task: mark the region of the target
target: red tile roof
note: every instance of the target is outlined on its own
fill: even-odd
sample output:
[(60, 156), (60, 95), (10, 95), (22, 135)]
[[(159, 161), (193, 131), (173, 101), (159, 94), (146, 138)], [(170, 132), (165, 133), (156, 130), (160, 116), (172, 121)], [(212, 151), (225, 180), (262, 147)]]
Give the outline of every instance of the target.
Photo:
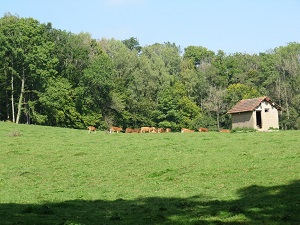
[(281, 107), (269, 99), (268, 97), (264, 96), (262, 97), (250, 99), (246, 99), (242, 100), (239, 102), (228, 111), (227, 113), (230, 114), (244, 112), (252, 111), (256, 109), (261, 103), (261, 102), (266, 101), (268, 102), (276, 108), (276, 109), (281, 110)]

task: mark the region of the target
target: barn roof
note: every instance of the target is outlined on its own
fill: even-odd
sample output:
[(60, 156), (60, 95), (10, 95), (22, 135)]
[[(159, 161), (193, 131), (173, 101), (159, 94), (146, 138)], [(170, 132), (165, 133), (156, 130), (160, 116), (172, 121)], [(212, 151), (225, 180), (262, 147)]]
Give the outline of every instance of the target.
[(256, 109), (261, 103), (261, 102), (266, 101), (270, 103), (272, 105), (278, 110), (281, 110), (281, 107), (272, 101), (271, 100), (271, 99), (265, 96), (262, 97), (249, 99), (245, 99), (240, 101), (227, 112), (229, 114), (244, 112), (252, 111)]

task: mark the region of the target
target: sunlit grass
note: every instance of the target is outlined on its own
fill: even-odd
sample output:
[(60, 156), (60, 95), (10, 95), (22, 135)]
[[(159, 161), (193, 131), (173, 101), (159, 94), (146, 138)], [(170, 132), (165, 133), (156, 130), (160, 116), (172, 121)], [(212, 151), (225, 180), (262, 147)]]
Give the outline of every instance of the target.
[[(295, 198), (299, 192), (294, 187), (299, 187), (300, 171), (299, 131), (285, 131), (258, 133), (220, 133), (214, 132), (202, 133), (124, 134), (109, 134), (99, 131), (95, 134), (88, 134), (87, 130), (78, 130), (28, 125), (18, 125), (0, 122), (0, 224), (38, 224), (42, 223), (47, 224), (101, 224), (214, 224), (218, 223), (255, 224), (295, 224), (299, 217), (284, 202), (290, 198), (295, 202), (285, 202), (294, 206), (294, 210), (299, 209), (300, 199)], [(288, 189), (291, 194), (282, 199), (283, 193)], [(271, 207), (270, 211), (263, 211), (267, 207)]]

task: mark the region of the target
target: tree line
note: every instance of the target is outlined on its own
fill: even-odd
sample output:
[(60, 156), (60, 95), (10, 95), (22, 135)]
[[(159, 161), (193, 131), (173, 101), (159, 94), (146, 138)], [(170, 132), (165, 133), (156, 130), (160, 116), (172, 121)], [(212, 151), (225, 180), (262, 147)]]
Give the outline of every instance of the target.
[(96, 40), (87, 33), (74, 34), (64, 30), (53, 28), (51, 23), (42, 23), (32, 18), (22, 18), (6, 13), (0, 20), (0, 120), (8, 120), (12, 122), (76, 128), (81, 129), (91, 125), (103, 130), (112, 125), (125, 127), (153, 126), (178, 130), (182, 127), (194, 129), (205, 127), (212, 129), (231, 128), (231, 117), (225, 113), (241, 99), (268, 96), (282, 107), (279, 120), (281, 129), (300, 129), (300, 44), (295, 42), (257, 54), (238, 53), (228, 54), (221, 50), (215, 52), (201, 46), (189, 46), (183, 49), (174, 43), (167, 42), (144, 46), (140, 46), (138, 39), (131, 37), (125, 40), (105, 39)]

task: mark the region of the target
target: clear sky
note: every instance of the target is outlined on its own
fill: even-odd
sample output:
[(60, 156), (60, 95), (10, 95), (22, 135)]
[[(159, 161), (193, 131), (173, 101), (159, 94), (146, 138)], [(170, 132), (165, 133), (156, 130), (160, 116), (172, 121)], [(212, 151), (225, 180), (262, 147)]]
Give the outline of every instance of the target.
[(266, 51), (273, 48), (286, 45), (290, 42), (300, 42), (300, 0), (0, 0), (0, 13), (1, 17), (7, 12), (20, 17), (31, 17), (43, 23), (51, 22), (54, 28), (65, 30), (73, 33), (88, 32), (96, 39), (107, 38), (113, 38), (120, 40), (136, 37), (142, 46), (158, 43), (170, 42), (181, 46), (182, 50), (189, 45), (202, 46), (216, 52), (222, 50), (228, 53), (242, 52), (252, 54)]

